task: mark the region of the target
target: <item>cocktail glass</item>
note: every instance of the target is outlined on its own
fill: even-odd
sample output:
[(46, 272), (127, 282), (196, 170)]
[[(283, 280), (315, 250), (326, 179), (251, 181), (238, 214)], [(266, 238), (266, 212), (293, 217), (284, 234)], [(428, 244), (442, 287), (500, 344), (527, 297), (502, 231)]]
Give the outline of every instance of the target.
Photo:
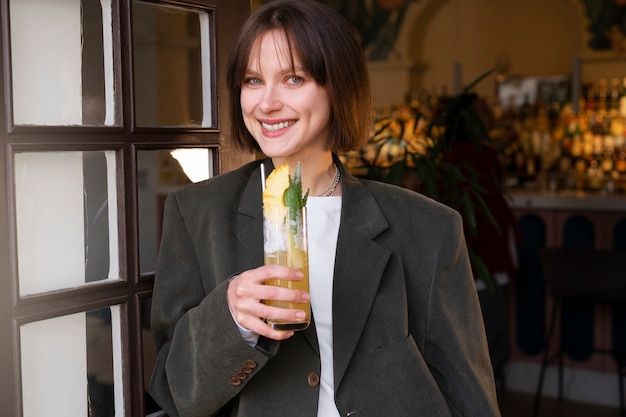
[[(301, 290), (309, 292), (309, 278), (306, 219), (306, 207), (296, 211), (291, 211), (286, 207), (275, 207), (264, 211), (264, 259), (266, 265), (279, 265), (286, 266), (300, 270), (304, 275), (303, 279), (296, 281), (275, 279), (267, 281), (266, 285), (272, 285)], [(268, 320), (268, 325), (278, 330), (304, 330), (309, 326), (311, 314), (310, 302), (300, 303), (272, 300), (264, 300), (265, 304), (282, 308), (305, 310), (306, 315), (305, 319), (297, 322), (292, 322), (281, 320)]]

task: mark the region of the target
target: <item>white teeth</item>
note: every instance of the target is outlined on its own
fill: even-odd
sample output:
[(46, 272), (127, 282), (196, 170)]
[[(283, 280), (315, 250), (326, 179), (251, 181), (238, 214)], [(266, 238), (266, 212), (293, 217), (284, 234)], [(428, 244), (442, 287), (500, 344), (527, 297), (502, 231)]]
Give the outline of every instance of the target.
[(270, 131), (274, 132), (287, 127), (294, 124), (296, 122), (292, 121), (287, 121), (289, 122), (282, 122), (275, 124), (270, 124), (263, 122), (262, 123), (263, 128), (269, 131)]

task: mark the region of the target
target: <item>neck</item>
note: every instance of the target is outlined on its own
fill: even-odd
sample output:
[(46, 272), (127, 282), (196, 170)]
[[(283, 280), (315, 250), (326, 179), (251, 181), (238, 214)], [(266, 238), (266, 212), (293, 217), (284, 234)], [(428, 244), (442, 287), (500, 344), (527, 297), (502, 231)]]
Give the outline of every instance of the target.
[(290, 173), (293, 177), (298, 162), (300, 162), (303, 191), (310, 190), (310, 196), (318, 196), (326, 190), (334, 179), (336, 172), (332, 157), (332, 153), (329, 151), (324, 153), (297, 159), (293, 158), (272, 158), (273, 162), (276, 167), (286, 163), (290, 165)]

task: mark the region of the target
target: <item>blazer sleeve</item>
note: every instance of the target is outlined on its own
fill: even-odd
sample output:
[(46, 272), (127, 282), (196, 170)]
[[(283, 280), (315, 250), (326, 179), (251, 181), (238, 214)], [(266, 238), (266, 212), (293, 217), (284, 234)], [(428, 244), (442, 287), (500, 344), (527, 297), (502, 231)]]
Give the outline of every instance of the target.
[(453, 416), (474, 417), (500, 416), (492, 370), (490, 362), (482, 315), (467, 253), (461, 217), (457, 212), (452, 212), (438, 239), (436, 254), (435, 271), (429, 295), (424, 356), (432, 373), (447, 401)]
[(250, 346), (243, 340), (228, 308), (226, 294), (229, 277), (209, 277), (203, 280), (199, 262), (203, 254), (199, 253), (193, 239), (193, 222), (183, 216), (176, 194), (170, 194), (165, 203), (162, 240), (160, 247), (153, 293), (151, 316), (151, 326), (158, 354), (149, 389), (151, 395), (170, 417), (215, 416), (236, 396), (246, 384), (267, 362), (274, 353)]

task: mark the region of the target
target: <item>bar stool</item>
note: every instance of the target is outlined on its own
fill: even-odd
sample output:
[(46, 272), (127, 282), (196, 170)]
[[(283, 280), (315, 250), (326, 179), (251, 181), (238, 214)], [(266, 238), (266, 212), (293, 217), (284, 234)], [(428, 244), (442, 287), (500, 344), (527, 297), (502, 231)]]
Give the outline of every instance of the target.
[[(539, 408), (546, 368), (550, 364), (558, 358), (558, 400), (563, 401), (563, 356), (566, 351), (571, 352), (581, 347), (567, 345), (563, 338), (563, 331), (559, 331), (557, 351), (551, 354), (551, 342), (558, 315), (562, 314), (563, 302), (578, 302), (589, 303), (594, 306), (599, 304), (616, 305), (626, 302), (626, 251), (619, 251), (577, 248), (547, 248), (540, 254), (542, 271), (550, 294), (553, 300), (550, 317), (550, 321), (545, 337), (542, 363), (534, 403), (533, 416), (537, 416)], [(611, 354), (616, 358), (621, 416), (626, 417), (623, 382), (626, 370), (623, 365), (626, 351), (617, 351), (613, 348), (603, 349), (588, 346), (581, 349), (595, 353)]]

